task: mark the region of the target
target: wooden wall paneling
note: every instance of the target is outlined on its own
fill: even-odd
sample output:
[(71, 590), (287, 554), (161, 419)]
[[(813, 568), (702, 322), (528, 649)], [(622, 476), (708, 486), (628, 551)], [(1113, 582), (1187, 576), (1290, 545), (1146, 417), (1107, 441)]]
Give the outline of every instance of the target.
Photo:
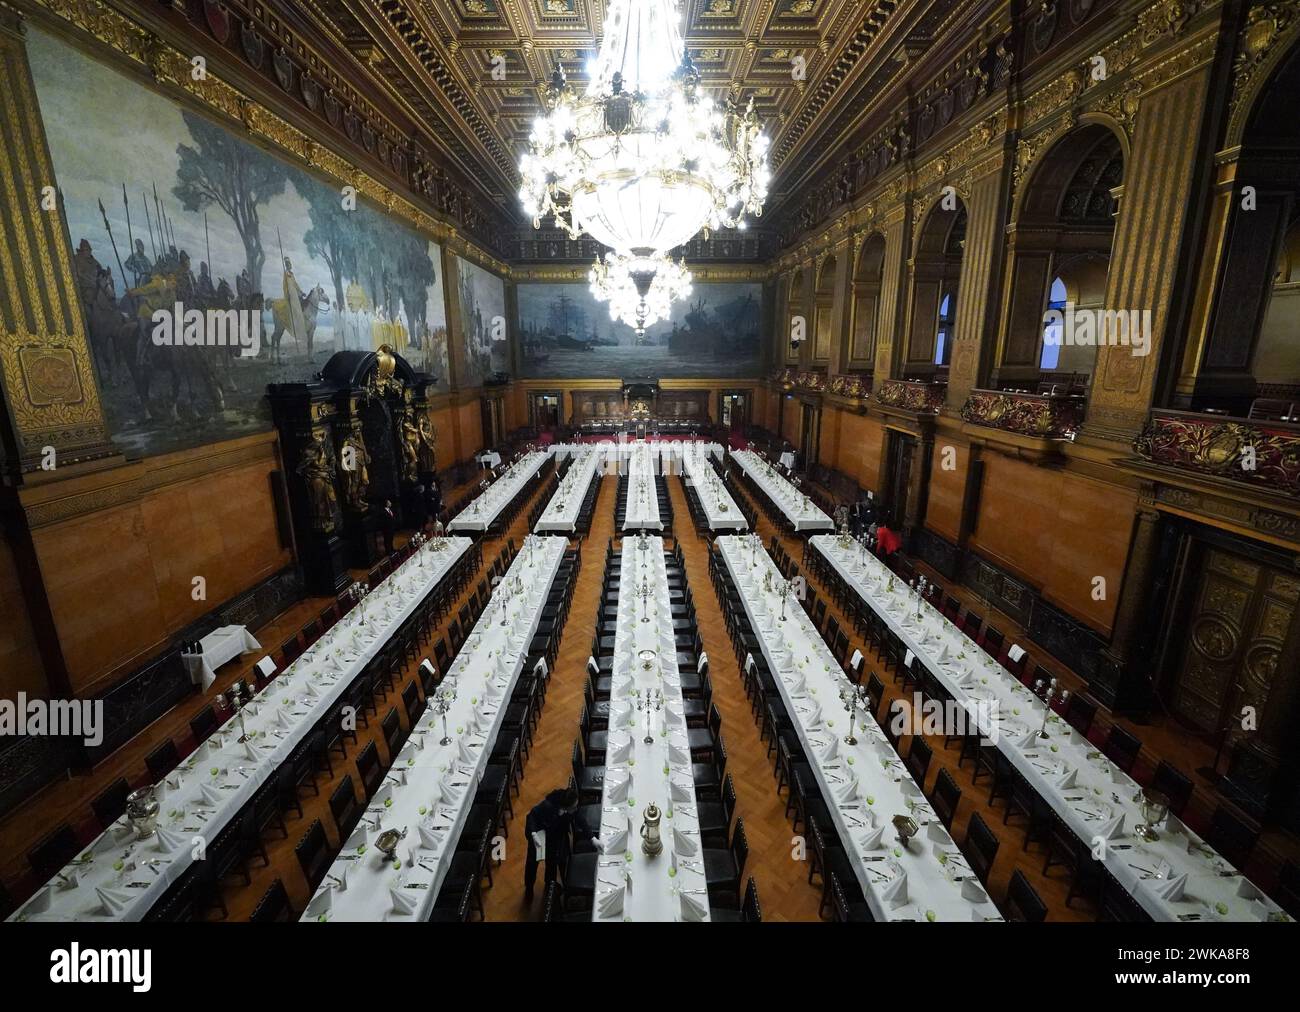
[(941, 434), (936, 434), (929, 478), (929, 492), (925, 526), (954, 543), (960, 542), (962, 517), (969, 469), (970, 446)]

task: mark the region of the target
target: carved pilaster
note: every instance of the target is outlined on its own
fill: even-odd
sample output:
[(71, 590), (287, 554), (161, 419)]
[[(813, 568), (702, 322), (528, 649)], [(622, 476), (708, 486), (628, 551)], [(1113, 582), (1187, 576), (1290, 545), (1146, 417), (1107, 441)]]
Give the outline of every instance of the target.
[(0, 374), (8, 423), (5, 441), (10, 472), (37, 472), (50, 447), (58, 466), (114, 456), (92, 364), (85, 319), (79, 299), (57, 195), (57, 186), (27, 61), (21, 19), (11, 8), (0, 6), (0, 167)]
[(1144, 706), (1147, 701), (1145, 672), (1137, 670), (1134, 647), (1136, 638), (1146, 632), (1142, 625), (1145, 616), (1155, 572), (1159, 546), (1160, 514), (1156, 509), (1142, 508), (1137, 513), (1132, 541), (1109, 646), (1102, 652), (1097, 678), (1091, 685), (1092, 691), (1106, 705), (1116, 709), (1127, 709)]

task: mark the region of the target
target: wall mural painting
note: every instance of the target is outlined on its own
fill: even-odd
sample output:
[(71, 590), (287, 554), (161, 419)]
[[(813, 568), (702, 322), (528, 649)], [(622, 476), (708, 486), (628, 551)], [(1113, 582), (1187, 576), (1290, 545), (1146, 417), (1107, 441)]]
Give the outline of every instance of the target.
[(690, 298), (674, 304), (670, 319), (647, 327), (645, 341), (638, 346), (633, 328), (610, 319), (607, 303), (598, 302), (584, 285), (583, 284), (519, 284), (517, 292), (523, 375), (529, 378), (564, 378), (599, 376), (646, 379), (706, 377), (757, 377), (761, 370), (761, 283), (695, 283)]
[(460, 282), (460, 306), (465, 347), (466, 375), (460, 383), (461, 388), (479, 386), (495, 372), (510, 372), (508, 328), (505, 317), (505, 293), (502, 279), (470, 262), (457, 257)]
[[(168, 452), (269, 429), (266, 384), (309, 379), (336, 350), (390, 345), (447, 389), (447, 334), (440, 247), (361, 202), (347, 208), (343, 191), (289, 164), (53, 38), (33, 30), (28, 37), (29, 58), (52, 156), (97, 375), (115, 441), (130, 458)], [(178, 305), (203, 325), (182, 329), (185, 312), (175, 319), (175, 344), (157, 344), (154, 311)]]

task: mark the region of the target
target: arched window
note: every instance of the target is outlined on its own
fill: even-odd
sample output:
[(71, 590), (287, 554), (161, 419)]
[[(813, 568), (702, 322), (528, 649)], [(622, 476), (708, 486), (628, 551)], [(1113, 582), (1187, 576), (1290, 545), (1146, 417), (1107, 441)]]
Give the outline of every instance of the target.
[[(1059, 319), (1053, 318), (1046, 321), (1044, 325), (1040, 365), (1041, 370), (1048, 371), (1057, 369), (1060, 360), (1061, 344), (1063, 337), (1063, 328)], [(1058, 276), (1053, 281), (1050, 288), (1046, 310), (1063, 312), (1067, 301), (1066, 287), (1062, 278)]]
[(937, 325), (935, 345), (935, 365), (940, 366), (947, 365), (950, 357), (950, 347), (953, 330), (955, 303), (952, 292), (948, 291), (943, 294), (937, 313)]

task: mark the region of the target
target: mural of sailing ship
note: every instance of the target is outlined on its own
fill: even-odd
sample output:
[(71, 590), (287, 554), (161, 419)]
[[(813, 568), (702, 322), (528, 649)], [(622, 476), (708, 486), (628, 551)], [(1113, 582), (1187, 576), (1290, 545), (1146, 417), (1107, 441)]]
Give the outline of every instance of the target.
[(687, 377), (733, 377), (758, 376), (761, 366), (761, 285), (754, 283), (695, 283), (691, 298), (674, 304), (670, 318), (648, 327), (643, 343), (638, 343), (633, 328), (610, 319), (607, 305), (596, 300), (585, 286), (574, 284), (520, 284), (517, 289), (522, 368), (525, 378), (568, 378), (591, 376), (653, 379)]
[[(309, 379), (334, 351), (392, 346), (447, 389), (447, 330), (439, 246), (349, 195), (36, 29), (28, 38), (30, 61), (55, 170), (59, 197), (100, 389), (114, 440), (127, 456), (148, 456), (269, 429), (266, 384)], [(262, 322), (259, 354), (241, 357), (239, 347), (157, 346), (152, 339), (153, 313), (179, 304), (186, 309), (253, 311)]]

